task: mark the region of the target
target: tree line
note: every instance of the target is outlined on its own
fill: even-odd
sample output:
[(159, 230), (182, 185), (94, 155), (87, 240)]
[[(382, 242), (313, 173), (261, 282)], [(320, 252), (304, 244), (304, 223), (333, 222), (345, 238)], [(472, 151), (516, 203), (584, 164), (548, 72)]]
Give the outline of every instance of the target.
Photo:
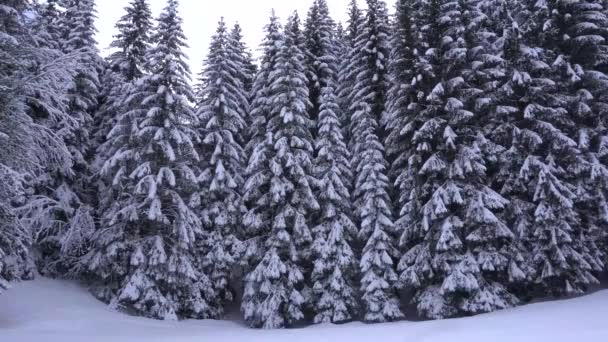
[(249, 327), (279, 328), (301, 323), (383, 322), (400, 320), (411, 303), (422, 318), (435, 319), (467, 316), (514, 307), (538, 298), (585, 293), (605, 270), (608, 215), (608, 3), (604, 0), (396, 0), (394, 16), (382, 0), (367, 0), (365, 10), (351, 0), (345, 25), (332, 21), (326, 0), (314, 0), (304, 21), (295, 13), (283, 23), (273, 13), (265, 29), (261, 58), (256, 62), (244, 42), (242, 27), (219, 22), (201, 72), (193, 81), (184, 49), (187, 45), (176, 0), (170, 0), (156, 21), (146, 0), (131, 0), (117, 23), (112, 55), (101, 58), (95, 42), (95, 2), (91, 0), (4, 0), (0, 10), (0, 291), (12, 281), (32, 278), (36, 271), (46, 276), (87, 280), (94, 295), (114, 308), (157, 319), (222, 319), (230, 303), (238, 303)]

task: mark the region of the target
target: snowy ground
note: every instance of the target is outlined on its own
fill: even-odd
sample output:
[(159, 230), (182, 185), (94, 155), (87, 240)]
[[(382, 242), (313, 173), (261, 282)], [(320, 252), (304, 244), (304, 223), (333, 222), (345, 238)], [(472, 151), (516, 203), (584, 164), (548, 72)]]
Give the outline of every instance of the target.
[(540, 303), (502, 312), (463, 319), (428, 322), (410, 322), (376, 325), (368, 325), (357, 323), (337, 326), (325, 325), (302, 329), (267, 331), (251, 330), (239, 323), (224, 321), (163, 322), (138, 318), (111, 311), (88, 294), (84, 289), (73, 283), (43, 279), (32, 282), (22, 283), (0, 296), (0, 342), (110, 342), (246, 342), (250, 341), (269, 342), (361, 342), (365, 341), (380, 342), (521, 342), (608, 342), (608, 291), (602, 291), (585, 297), (557, 302)]

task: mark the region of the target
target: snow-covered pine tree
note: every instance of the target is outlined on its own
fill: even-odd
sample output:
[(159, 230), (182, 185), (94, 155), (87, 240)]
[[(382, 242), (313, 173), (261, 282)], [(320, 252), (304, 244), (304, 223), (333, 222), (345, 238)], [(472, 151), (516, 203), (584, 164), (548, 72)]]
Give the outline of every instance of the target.
[(467, 48), (466, 65), (461, 75), (468, 88), (460, 89), (460, 99), (475, 115), (475, 120), (464, 129), (465, 134), (475, 135), (472, 142), (475, 149), (479, 147), (484, 168), (478, 179), (467, 179), (477, 192), (474, 196), (480, 196), (469, 204), (467, 218), (471, 227), (466, 236), (467, 248), (472, 251), (479, 266), (478, 280), (479, 290), (470, 298), (462, 302), (462, 309), (466, 315), (493, 311), (511, 307), (519, 303), (519, 299), (512, 291), (513, 286), (524, 280), (521, 268), (524, 261), (514, 233), (504, 217), (504, 209), (509, 201), (500, 196), (494, 188), (488, 186), (496, 177), (500, 169), (499, 156), (505, 149), (487, 138), (484, 134), (495, 122), (495, 118), (492, 114), (493, 103), (497, 106), (495, 94), (504, 75), (505, 61), (500, 57), (495, 45), (496, 34), (492, 32), (493, 24), (482, 10), (484, 4), (488, 6), (486, 0), (468, 0), (460, 2), (464, 44)]
[(338, 83), (337, 93), (342, 115), (340, 118), (344, 133), (346, 143), (349, 148), (352, 144), (350, 129), (351, 122), (350, 101), (350, 95), (354, 85), (357, 74), (353, 63), (356, 59), (357, 52), (355, 48), (355, 41), (362, 27), (364, 18), (362, 12), (359, 8), (356, 0), (351, 0), (349, 5), (347, 26), (342, 43), (343, 47), (342, 55), (339, 62)]
[[(346, 48), (345, 43), (346, 40), (345, 35), (345, 30), (341, 22), (336, 23), (335, 34), (335, 40), (334, 38), (335, 48), (336, 57), (338, 60), (338, 65), (340, 66), (343, 58), (345, 57)], [(339, 77), (339, 73), (338, 71), (338, 75)]]
[(237, 22), (231, 30), (229, 44), (231, 58), (237, 67), (233, 70), (237, 73), (233, 76), (240, 80), (246, 93), (246, 101), (242, 103), (243, 108), (245, 111), (245, 120), (247, 129), (242, 133), (243, 135), (245, 147), (249, 140), (249, 127), (251, 127), (252, 120), (250, 116), (252, 93), (254, 82), (258, 68), (254, 62), (252, 54), (244, 41), (241, 27)]
[(315, 323), (339, 323), (357, 318), (358, 306), (354, 284), (357, 272), (357, 260), (353, 246), (357, 236), (357, 229), (350, 216), (353, 210), (349, 188), (352, 175), (350, 164), (350, 156), (344, 140), (338, 114), (340, 110), (335, 93), (335, 83), (331, 82), (326, 84), (319, 99), (320, 105), (319, 117), (317, 121), (318, 135), (316, 142), (317, 157), (315, 161), (314, 175), (318, 179), (315, 183), (315, 194), (321, 209), (321, 215), (316, 221), (317, 225), (312, 229), (314, 241), (312, 247), (314, 266), (311, 278), (312, 282), (312, 301)]
[[(562, 112), (558, 115), (553, 115), (550, 120), (557, 129), (561, 130), (564, 137), (572, 140), (576, 144), (568, 146), (569, 141), (557, 141), (555, 149), (548, 157), (547, 163), (556, 168), (557, 178), (563, 180), (573, 192), (571, 199), (574, 206), (566, 219), (559, 219), (562, 227), (538, 228), (535, 232), (535, 257), (537, 272), (545, 287), (550, 287), (555, 294), (579, 292), (584, 291), (588, 284), (598, 282), (590, 272), (602, 270), (601, 257), (594, 240), (600, 229), (597, 225), (603, 222), (592, 219), (607, 206), (598, 192), (604, 192), (605, 187), (600, 180), (605, 177), (592, 174), (597, 172), (606, 174), (605, 170), (591, 169), (600, 166), (591, 149), (592, 138), (604, 135), (599, 113), (591, 108), (597, 104), (591, 91), (595, 82), (592, 66), (597, 62), (601, 45), (605, 44), (605, 38), (599, 35), (605, 30), (599, 28), (607, 23), (606, 17), (601, 12), (602, 8), (597, 1), (586, 1), (571, 2), (553, 0), (535, 8), (532, 17), (536, 20), (544, 20), (540, 43), (545, 53), (545, 61), (552, 67), (548, 75), (555, 83), (554, 96), (548, 103)], [(570, 238), (562, 248), (556, 246), (555, 240), (547, 238), (547, 234)], [(605, 85), (606, 79), (604, 75), (599, 77)], [(545, 194), (537, 192), (537, 199)], [(549, 213), (542, 219), (551, 219)], [(563, 256), (556, 249), (563, 250)], [(551, 192), (552, 188), (543, 191)]]
[[(305, 32), (298, 12), (294, 11), (286, 24), (284, 29), (287, 34), (288, 31), (293, 38), (294, 43), (302, 52), (305, 61), (309, 53), (307, 48)], [(304, 63), (305, 73), (309, 73), (308, 66)]]
[(28, 195), (32, 192), (28, 189), (34, 183), (40, 182), (48, 177), (49, 170), (60, 170), (66, 173), (71, 172), (71, 158), (62, 139), (50, 127), (52, 123), (64, 121), (69, 118), (65, 112), (67, 87), (72, 76), (68, 59), (50, 45), (40, 43), (51, 38), (43, 21), (40, 7), (30, 7), (28, 2), (14, 0), (0, 6), (0, 31), (3, 37), (0, 41), (0, 128), (0, 143), (4, 147), (0, 153), (0, 289), (4, 289), (9, 281), (32, 277), (33, 273), (29, 261), (29, 249), (32, 233), (27, 221), (21, 220), (22, 210), (15, 210), (14, 205), (26, 208), (32, 199)]
[(320, 102), (319, 100), (322, 96), (322, 89), (326, 88), (328, 81), (336, 77), (338, 66), (338, 60), (336, 55), (337, 45), (334, 31), (335, 25), (329, 14), (329, 9), (326, 0), (315, 0), (308, 13), (304, 31), (306, 50), (306, 65), (310, 98), (312, 105), (310, 116), (311, 120), (317, 121), (320, 110)]
[(242, 91), (244, 96), (239, 96), (239, 100), (238, 104), (246, 124), (246, 129), (241, 132), (243, 148), (248, 141), (248, 129), (251, 120), (249, 116), (251, 108), (251, 95), (254, 80), (257, 71), (257, 67), (253, 61), (252, 55), (244, 41), (240, 25), (236, 23), (227, 37), (227, 50), (228, 58), (234, 66), (229, 70), (233, 78), (239, 80), (242, 84)]
[(199, 252), (203, 257), (203, 270), (209, 276), (218, 298), (209, 303), (214, 309), (213, 318), (222, 318), (227, 302), (233, 301), (233, 294), (230, 283), (232, 272), (240, 253), (240, 245), (237, 236), (243, 232), (241, 222), (246, 209), (242, 197), (242, 191), (244, 182), (243, 175), (245, 160), (243, 142), (248, 106), (247, 93), (242, 82), (247, 74), (241, 69), (245, 66), (239, 59), (238, 51), (233, 50), (234, 44), (222, 18), (211, 42), (208, 54), (200, 80), (197, 112), (201, 142), (198, 146), (202, 169), (199, 179), (201, 208), (200, 215), (203, 226), (203, 239), (197, 242)]
[(273, 70), (268, 75), (268, 154), (263, 177), (254, 176), (248, 180), (248, 191), (254, 184), (256, 193), (270, 192), (254, 204), (264, 205), (265, 218), (256, 213), (254, 229), (259, 227), (264, 229), (262, 258), (246, 276), (243, 309), (247, 323), (253, 327), (274, 328), (289, 326), (304, 318), (303, 310), (306, 300), (302, 292), (304, 285), (304, 275), (303, 258), (307, 253), (308, 246), (312, 239), (308, 221), (308, 214), (320, 208), (312, 192), (311, 186), (313, 167), (313, 146), (311, 130), (312, 123), (308, 116), (310, 106), (304, 70), (304, 55), (298, 44), (299, 36), (296, 17), (291, 17), (285, 29), (285, 42), (280, 47)]
[[(606, 178), (606, 174), (604, 171), (598, 172), (599, 167), (597, 160), (604, 166), (608, 165), (608, 141), (606, 137), (608, 136), (608, 123), (605, 119), (608, 115), (608, 70), (608, 30), (603, 30), (602, 36), (604, 40), (597, 45), (598, 51), (594, 52), (595, 58), (593, 65), (582, 64), (587, 70), (585, 74), (586, 83), (590, 84), (591, 91), (594, 97), (592, 104), (593, 111), (599, 114), (599, 118), (603, 118), (594, 131), (593, 147), (591, 151), (596, 151), (596, 159), (591, 158), (591, 184), (596, 183), (601, 185), (595, 188), (596, 192), (602, 190), (603, 194), (596, 195), (598, 203), (601, 203), (597, 207), (603, 212), (599, 215), (595, 215), (600, 221), (595, 224), (599, 226), (606, 223), (608, 210), (603, 205), (608, 195), (606, 183), (601, 184)], [(605, 265), (608, 264), (608, 230), (602, 229), (600, 237), (602, 251), (605, 257)], [(608, 18), (608, 1), (605, 0), (601, 3), (603, 7), (601, 13), (598, 27), (607, 27), (606, 18)], [(597, 4), (592, 8), (597, 8)]]
[(241, 65), (238, 71), (245, 90), (248, 94), (252, 91), (253, 83), (257, 71), (257, 67), (253, 60), (252, 54), (244, 41), (241, 27), (237, 22), (233, 27), (230, 33), (230, 45), (236, 58), (235, 63), (239, 63)]
[[(558, 85), (554, 80), (555, 70), (551, 63), (556, 60), (552, 52), (542, 47), (549, 10), (545, 5), (523, 2), (514, 4), (504, 1), (500, 15), (501, 23), (496, 26), (502, 31), (496, 43), (500, 56), (504, 61), (504, 78), (494, 96), (496, 105), (491, 114), (494, 125), (489, 131), (489, 139), (503, 147), (495, 186), (510, 202), (505, 211), (505, 218), (515, 236), (509, 274), (510, 281), (515, 281), (517, 292), (524, 299), (550, 292), (556, 293), (577, 292), (596, 279), (592, 275), (592, 266), (587, 262), (585, 252), (577, 246), (580, 219), (574, 209), (575, 189), (567, 170), (568, 165), (575, 165), (580, 154), (577, 144), (571, 136), (573, 123)], [(535, 293), (528, 288), (533, 284), (544, 291)]]
[(118, 32), (114, 37), (114, 41), (110, 44), (110, 48), (116, 50), (106, 58), (106, 66), (102, 76), (102, 91), (99, 110), (96, 114), (94, 138), (97, 139), (97, 162), (105, 160), (108, 156), (102, 157), (106, 137), (113, 124), (126, 90), (127, 84), (140, 78), (146, 73), (143, 69), (146, 63), (145, 56), (151, 44), (150, 33), (153, 28), (151, 8), (146, 0), (133, 0), (124, 9), (125, 13), (115, 25)]
[(104, 163), (111, 157), (113, 145), (107, 138), (108, 134), (117, 123), (119, 114), (129, 110), (123, 106), (125, 97), (133, 83), (145, 75), (146, 54), (151, 45), (150, 33), (153, 27), (151, 11), (147, 0), (133, 0), (124, 9), (125, 13), (116, 24), (117, 34), (114, 41), (110, 44), (111, 48), (116, 49), (106, 60), (106, 66), (101, 79), (102, 86), (100, 100), (100, 107), (95, 116), (95, 128), (94, 137), (96, 141), (96, 154), (92, 166), (93, 176), (98, 186), (97, 211), (97, 216), (101, 216), (106, 209), (112, 205), (113, 199), (105, 189), (111, 188), (112, 179), (102, 179), (100, 172)]
[(415, 201), (409, 197), (409, 187), (415, 175), (407, 173), (412, 139), (416, 123), (411, 120), (415, 117), (416, 99), (414, 72), (417, 60), (416, 52), (419, 46), (417, 21), (415, 19), (416, 12), (414, 11), (413, 0), (397, 0), (396, 11), (391, 40), (392, 47), (389, 68), (389, 77), (391, 85), (387, 95), (386, 106), (386, 118), (385, 122), (387, 134), (385, 145), (387, 158), (391, 166), (389, 174), (389, 178), (393, 185), (396, 193), (393, 200), (399, 210), (395, 224), (397, 231), (404, 231), (410, 210), (406, 204), (414, 205)]
[(384, 114), (386, 93), (388, 89), (387, 72), (389, 22), (386, 6), (383, 2), (376, 0), (369, 0), (364, 23), (357, 35), (349, 61), (349, 68), (352, 75), (353, 85), (347, 100), (351, 119), (350, 128), (352, 151), (352, 166), (355, 172), (354, 200), (356, 220), (360, 226), (357, 239), (364, 245), (360, 261), (361, 286), (364, 320), (370, 322), (384, 322), (402, 318), (395, 286), (397, 279), (393, 258), (397, 257), (395, 245), (395, 234), (387, 173), (387, 164), (384, 154), (384, 148), (381, 142), (382, 130), (379, 126), (379, 121)]
[[(269, 221), (272, 215), (269, 204), (271, 195), (270, 190), (269, 156), (272, 140), (268, 134), (267, 126), (270, 115), (270, 74), (275, 69), (278, 54), (284, 42), (284, 37), (279, 19), (273, 10), (269, 23), (265, 28), (266, 35), (262, 44), (263, 52), (259, 71), (256, 75), (251, 93), (250, 124), (248, 132), (248, 142), (246, 146), (246, 152), (249, 157), (246, 169), (246, 179), (243, 196), (248, 210), (243, 221), (246, 230), (244, 234), (246, 251), (242, 261), (246, 273), (250, 270), (250, 266), (259, 262), (264, 249), (263, 237), (270, 231)], [(243, 302), (242, 311), (252, 310), (247, 308)]]
[(356, 272), (356, 258), (352, 245), (357, 235), (356, 228), (351, 218), (352, 206), (350, 191), (352, 179), (352, 171), (350, 167), (350, 155), (345, 143), (340, 120), (341, 113), (337, 99), (337, 71), (339, 61), (337, 55), (337, 42), (333, 32), (334, 24), (329, 15), (329, 9), (325, 0), (316, 0), (308, 13), (305, 29), (306, 42), (308, 54), (306, 59), (308, 74), (308, 85), (311, 104), (311, 119), (316, 117), (316, 146), (317, 158), (315, 162), (314, 174), (317, 180), (314, 184), (315, 195), (321, 207), (321, 214), (313, 221), (316, 225), (312, 230), (314, 240), (312, 248), (313, 271), (311, 275), (312, 295), (311, 299), (315, 323), (337, 323), (351, 320), (356, 317), (358, 304), (355, 295), (354, 283)]
[[(39, 266), (41, 273), (56, 276), (75, 276), (78, 272), (78, 260), (86, 251), (88, 237), (95, 228), (90, 203), (94, 196), (86, 185), (89, 172), (88, 154), (91, 150), (90, 131), (93, 122), (91, 114), (96, 110), (99, 87), (97, 66), (101, 65), (94, 37), (95, 4), (90, 0), (72, 0), (65, 2), (65, 10), (57, 20), (55, 11), (46, 11), (42, 13), (42, 21), (46, 23), (47, 35), (52, 31), (59, 33), (59, 45), (65, 56), (57, 59), (53, 64), (58, 65), (67, 61), (74, 63), (73, 67), (66, 63), (66, 71), (74, 69), (68, 82), (70, 88), (58, 97), (51, 92), (37, 94), (49, 104), (53, 103), (57, 110), (45, 123), (48, 128), (55, 131), (69, 151), (72, 161), (56, 168), (49, 168), (46, 175), (35, 183), (35, 194), (21, 210), (25, 224), (33, 230), (36, 248), (39, 254)], [(61, 103), (67, 94), (67, 106)], [(66, 78), (63, 74), (61, 82), (66, 82)], [(44, 18), (48, 14), (52, 18)]]
[(0, 6), (0, 66), (0, 143), (3, 147), (0, 151), (0, 293), (7, 289), (10, 281), (21, 280), (26, 274), (26, 264), (30, 239), (26, 229), (19, 222), (13, 206), (23, 199), (25, 194), (23, 189), (24, 175), (31, 162), (28, 157), (30, 145), (30, 127), (31, 121), (25, 111), (24, 101), (19, 84), (26, 67), (19, 59), (26, 30), (23, 24), (23, 13), (27, 8), (27, 1), (11, 1)]
[(189, 82), (189, 69), (182, 49), (186, 45), (176, 0), (169, 0), (161, 14), (152, 40), (157, 44), (146, 53), (146, 69), (150, 73), (134, 83), (125, 104), (129, 111), (122, 113), (109, 135), (114, 152), (102, 169), (102, 175), (113, 178), (112, 187), (113, 204), (101, 218), (101, 226), (94, 237), (94, 248), (85, 259), (88, 269), (99, 278), (95, 294), (115, 308), (123, 308), (144, 316), (158, 319), (205, 318), (213, 316), (208, 300), (215, 295), (210, 281), (200, 269), (200, 257), (195, 248), (195, 242), (201, 235), (201, 222), (191, 205), (191, 201), (198, 188), (196, 165), (199, 159), (192, 142), (198, 138), (192, 127), (198, 121), (189, 103), (194, 99)]
[[(99, 174), (101, 168), (105, 160), (110, 156), (106, 155), (108, 147), (106, 145), (108, 133), (116, 123), (116, 117), (129, 86), (123, 74), (116, 70), (114, 65), (106, 59), (100, 74), (100, 94), (98, 102), (99, 108), (94, 117), (94, 122), (92, 126), (91, 139), (95, 150), (95, 154), (91, 163), (92, 181), (99, 186), (97, 201), (103, 201), (105, 192), (104, 189), (105, 185)], [(96, 204), (96, 210), (100, 210), (101, 204)]]
[(39, 47), (61, 50), (60, 41), (60, 34), (61, 36), (59, 21), (62, 15), (59, 8), (57, 0), (48, 0), (42, 3), (34, 2), (34, 10), (37, 15), (33, 29), (38, 32), (37, 36), (39, 37), (37, 43)]
[(606, 154), (607, 133), (605, 117), (608, 112), (608, 99), (605, 94), (608, 87), (608, 75), (600, 70), (600, 65), (605, 62), (608, 50), (608, 18), (601, 0), (582, 0), (577, 2), (553, 1), (548, 2), (552, 15), (545, 25), (546, 46), (557, 56), (552, 66), (557, 71), (556, 80), (567, 104), (566, 108), (573, 119), (574, 128), (570, 130), (570, 135), (576, 140), (580, 154), (575, 161), (568, 164), (567, 171), (572, 182), (576, 187), (575, 208), (581, 221), (573, 236), (587, 261), (597, 273), (603, 269), (602, 257), (596, 242), (602, 234), (603, 227), (608, 221), (608, 202), (606, 202), (608, 174)]
[(146, 56), (151, 44), (151, 40), (150, 33), (153, 27), (151, 10), (147, 0), (131, 0), (128, 6), (124, 8), (125, 13), (116, 24), (116, 28), (119, 32), (115, 35), (115, 39), (110, 45), (110, 47), (117, 50), (108, 57), (108, 61), (113, 71), (118, 72), (129, 82), (140, 78), (145, 74)]
[[(91, 0), (65, 0), (66, 9), (60, 21), (61, 47), (65, 53), (75, 54), (78, 64), (77, 73), (74, 78), (69, 94), (69, 113), (79, 124), (77, 131), (68, 133), (65, 138), (67, 145), (72, 151), (75, 161), (75, 171), (82, 180), (86, 178), (88, 170), (87, 159), (91, 153), (90, 132), (93, 121), (92, 115), (97, 109), (100, 84), (98, 75), (102, 62), (99, 55), (95, 38), (96, 30), (94, 25), (96, 17), (95, 2)], [(79, 185), (82, 189), (73, 189), (77, 192), (84, 191), (84, 187)], [(79, 197), (85, 194), (78, 193)]]
[[(248, 210), (243, 219), (245, 244), (245, 254), (242, 258), (245, 276), (252, 271), (251, 265), (256, 265), (261, 261), (265, 248), (265, 238), (269, 233), (273, 212), (270, 207), (271, 199), (270, 186), (271, 178), (269, 161), (271, 156), (272, 138), (268, 132), (267, 127), (270, 116), (270, 74), (276, 67), (278, 54), (284, 43), (284, 37), (279, 19), (273, 10), (269, 22), (265, 27), (265, 36), (262, 46), (263, 52), (259, 70), (255, 77), (251, 93), (250, 127), (248, 131), (248, 142), (246, 146), (246, 150), (249, 157), (246, 172), (246, 179), (243, 196)], [(241, 307), (245, 317), (252, 317), (258, 309), (253, 297), (248, 298), (244, 292)], [(260, 321), (249, 323), (253, 325), (261, 325)]]
[(504, 254), (508, 259), (507, 272), (502, 272), (501, 283), (522, 302), (530, 299), (529, 282), (533, 270), (527, 258), (526, 236), (530, 217), (521, 213), (525, 210), (531, 210), (533, 204), (525, 198), (508, 192), (505, 181), (514, 172), (512, 158), (516, 160), (523, 157), (519, 155), (513, 155), (514, 150), (510, 150), (516, 113), (519, 99), (513, 96), (511, 78), (512, 72), (519, 67), (512, 64), (513, 52), (519, 50), (520, 33), (518, 21), (513, 14), (518, 12), (519, 3), (503, 0), (489, 0), (480, 2), (480, 10), (486, 18), (478, 31), (479, 40), (485, 40), (484, 48), (490, 55), (489, 61), (477, 68), (478, 72), (467, 74), (474, 79), (486, 81), (484, 88), (483, 105), (478, 108), (483, 118), (480, 123), (484, 134), (480, 145), (486, 161), (486, 176), (491, 187), (510, 201), (501, 216), (513, 234), (509, 244), (503, 246)]
[(420, 5), (417, 15), (422, 32), (413, 85), (417, 95), (409, 128), (412, 132), (406, 174), (406, 191), (402, 196), (403, 232), (401, 244), (406, 251), (399, 265), (400, 283), (415, 292), (414, 301), (421, 315), (431, 318), (441, 318), (487, 312), (512, 306), (518, 302), (498, 277), (503, 275), (509, 265), (509, 248), (513, 234), (502, 220), (500, 214), (508, 201), (488, 187), (487, 157), (482, 149), (485, 139), (481, 135), (483, 123), (487, 118), (483, 109), (489, 99), (484, 96), (483, 86), (486, 80), (479, 75), (494, 61), (485, 51), (484, 41), (476, 35), (484, 30), (480, 25), (484, 17), (478, 10), (478, 1), (434, 0)]

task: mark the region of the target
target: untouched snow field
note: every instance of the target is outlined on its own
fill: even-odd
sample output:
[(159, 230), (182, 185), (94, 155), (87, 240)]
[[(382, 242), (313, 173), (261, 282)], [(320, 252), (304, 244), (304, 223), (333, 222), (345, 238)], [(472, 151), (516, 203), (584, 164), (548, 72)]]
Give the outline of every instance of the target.
[(133, 317), (110, 310), (91, 296), (86, 290), (74, 283), (44, 279), (18, 284), (0, 296), (0, 342), (215, 342), (387, 342), (596, 342), (608, 342), (608, 291), (603, 291), (584, 297), (562, 301), (534, 304), (515, 309), (471, 318), (426, 322), (410, 322), (370, 325), (355, 323), (344, 325), (323, 325), (300, 329), (264, 331), (248, 329), (241, 323), (226, 321), (203, 321), (163, 322)]

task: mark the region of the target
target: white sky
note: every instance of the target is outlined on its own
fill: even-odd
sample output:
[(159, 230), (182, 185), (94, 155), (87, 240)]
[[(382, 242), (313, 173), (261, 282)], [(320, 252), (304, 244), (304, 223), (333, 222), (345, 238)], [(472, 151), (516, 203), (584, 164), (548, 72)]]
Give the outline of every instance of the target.
[[(231, 27), (237, 20), (242, 27), (247, 44), (257, 57), (260, 44), (264, 36), (263, 28), (269, 21), (270, 12), (273, 7), (283, 23), (293, 11), (297, 10), (303, 22), (305, 19), (312, 0), (180, 0), (180, 14), (184, 20), (183, 28), (188, 39), (189, 49), (187, 53), (190, 59), (191, 68), (194, 74), (198, 73), (207, 52), (211, 35), (215, 32), (219, 20), (223, 15), (226, 21)], [(116, 32), (114, 26), (116, 22), (124, 13), (123, 8), (129, 4), (130, 0), (97, 0), (98, 20), (96, 26), (98, 30), (97, 40), (103, 55), (107, 55), (107, 48)], [(346, 22), (347, 16), (347, 7), (350, 0), (327, 0), (330, 7), (332, 17), (337, 22)], [(149, 0), (155, 18), (165, 6), (165, 0)], [(359, 0), (363, 7), (365, 0)]]

